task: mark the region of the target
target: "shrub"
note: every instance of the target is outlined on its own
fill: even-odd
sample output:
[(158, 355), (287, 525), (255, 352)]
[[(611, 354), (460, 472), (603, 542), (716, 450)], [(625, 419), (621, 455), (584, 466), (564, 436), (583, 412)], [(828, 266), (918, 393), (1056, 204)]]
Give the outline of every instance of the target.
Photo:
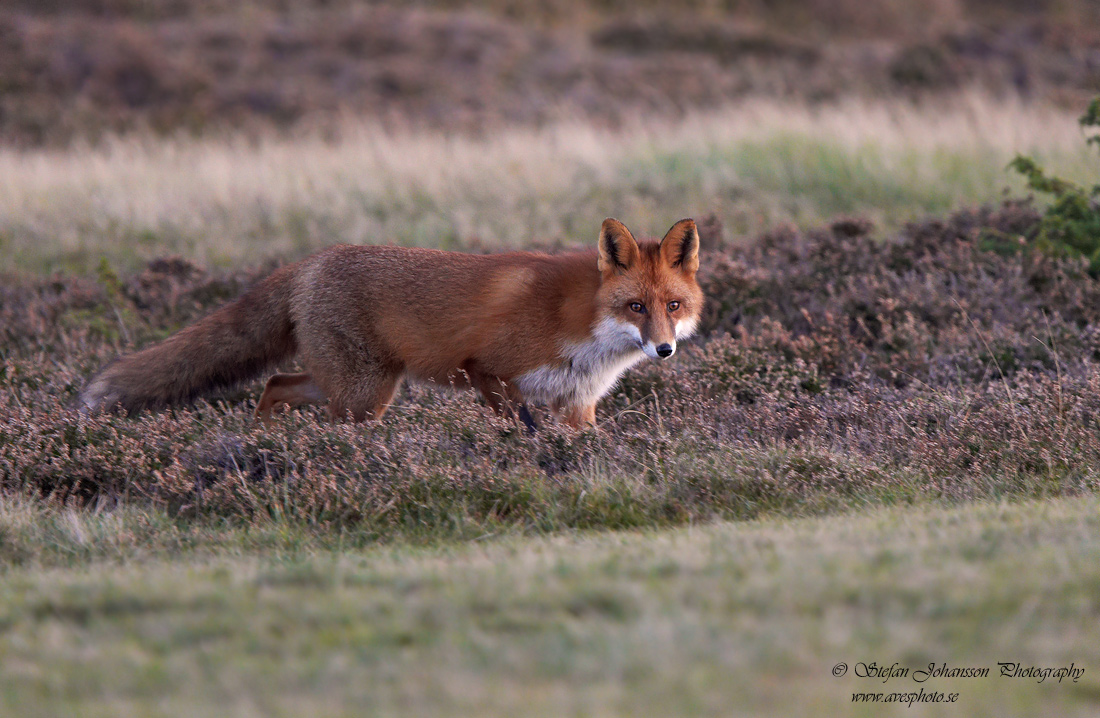
[[(1008, 167), (1025, 176), (1031, 190), (1053, 196), (1053, 201), (1044, 213), (1032, 242), (1037, 250), (1056, 256), (1082, 257), (1088, 260), (1090, 273), (1100, 277), (1100, 183), (1088, 188), (1055, 176), (1048, 176), (1042, 167), (1031, 157), (1018, 154)], [(1100, 127), (1100, 97), (1096, 97), (1079, 121), (1084, 130)], [(1094, 144), (1100, 149), (1100, 134), (1086, 137), (1086, 144)]]

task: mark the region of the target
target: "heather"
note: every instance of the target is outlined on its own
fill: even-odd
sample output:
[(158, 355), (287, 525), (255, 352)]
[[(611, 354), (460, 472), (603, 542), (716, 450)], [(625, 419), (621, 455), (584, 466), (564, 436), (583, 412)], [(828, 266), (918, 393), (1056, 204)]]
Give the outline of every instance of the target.
[[(702, 221), (705, 260), (700, 279), (709, 300), (700, 336), (668, 364), (646, 364), (631, 372), (599, 407), (599, 429), (574, 435), (543, 414), (535, 437), (493, 414), (470, 394), (410, 385), (381, 424), (328, 423), (319, 409), (291, 412), (266, 429), (250, 418), (259, 383), (197, 405), (135, 416), (80, 416), (68, 405), (88, 374), (121, 351), (157, 339), (236, 294), (265, 270), (207, 271), (178, 258), (152, 262), (140, 274), (11, 279), (3, 289), (3, 410), (0, 414), (0, 475), (5, 493), (53, 505), (96, 507), (138, 505), (183, 519), (220, 520), (246, 525), (271, 521), (344, 540), (432, 542), (506, 533), (533, 534), (571, 529), (657, 527), (770, 515), (801, 516), (887, 505), (1066, 496), (1096, 490), (1100, 442), (1095, 441), (1099, 352), (1097, 287), (1085, 263), (1033, 252), (1005, 255), (983, 250), (983, 239), (993, 234), (1024, 238), (1036, 228), (1039, 214), (1027, 203), (1009, 203), (909, 225), (892, 236), (879, 236), (868, 221), (848, 217), (809, 231), (783, 226), (748, 243), (731, 243), (716, 217)], [(8, 545), (7, 561), (28, 558), (16, 543)]]

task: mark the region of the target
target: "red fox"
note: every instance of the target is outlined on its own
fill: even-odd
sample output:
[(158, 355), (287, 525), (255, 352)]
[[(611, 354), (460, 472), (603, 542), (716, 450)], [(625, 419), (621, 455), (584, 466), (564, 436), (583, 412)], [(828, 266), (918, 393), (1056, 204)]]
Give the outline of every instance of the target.
[(623, 223), (609, 218), (602, 223), (597, 249), (556, 255), (521, 252), (479, 256), (437, 250), (383, 246), (334, 246), (274, 272), (235, 301), (159, 343), (108, 364), (82, 391), (78, 400), (83, 411), (119, 408), (130, 411), (182, 402), (254, 377), (272, 365), (295, 355), (306, 372), (271, 376), (256, 407), (256, 416), (267, 421), (274, 409), (328, 401), (328, 413), (335, 419), (351, 415), (356, 421), (382, 417), (404, 377), (476, 389), (496, 412), (519, 417), (534, 430), (525, 401), (547, 404), (573, 428), (595, 423), (595, 405), (625, 370), (646, 356), (662, 360), (673, 355), (678, 342), (695, 332), (704, 298), (695, 278), (699, 265), (699, 236), (692, 219), (678, 221), (660, 242), (637, 242)]

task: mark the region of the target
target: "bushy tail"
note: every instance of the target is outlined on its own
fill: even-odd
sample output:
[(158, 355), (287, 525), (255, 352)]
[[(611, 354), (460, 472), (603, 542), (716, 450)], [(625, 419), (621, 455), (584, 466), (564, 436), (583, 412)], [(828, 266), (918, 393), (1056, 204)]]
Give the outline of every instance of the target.
[(237, 300), (155, 345), (115, 360), (93, 377), (79, 395), (79, 405), (82, 411), (108, 410), (118, 407), (130, 411), (191, 401), (204, 394), (254, 378), (271, 365), (295, 353), (296, 345), (289, 307), (296, 264), (279, 270), (253, 287)]

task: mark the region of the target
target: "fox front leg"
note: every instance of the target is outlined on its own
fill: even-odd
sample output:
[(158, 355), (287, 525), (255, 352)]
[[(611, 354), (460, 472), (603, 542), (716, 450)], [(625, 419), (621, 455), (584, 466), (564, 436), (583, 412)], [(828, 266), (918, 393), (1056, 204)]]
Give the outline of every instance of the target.
[(470, 383), (482, 396), (497, 415), (513, 418), (518, 418), (524, 425), (529, 434), (536, 432), (537, 426), (527, 407), (522, 395), (518, 388), (512, 383), (503, 381), (496, 377), (478, 371), (473, 367), (467, 367), (463, 369)]
[(591, 404), (582, 406), (576, 406), (568, 408), (564, 418), (565, 423), (573, 429), (582, 429), (588, 426), (595, 426), (596, 422), (595, 417), (596, 407), (595, 402)]

